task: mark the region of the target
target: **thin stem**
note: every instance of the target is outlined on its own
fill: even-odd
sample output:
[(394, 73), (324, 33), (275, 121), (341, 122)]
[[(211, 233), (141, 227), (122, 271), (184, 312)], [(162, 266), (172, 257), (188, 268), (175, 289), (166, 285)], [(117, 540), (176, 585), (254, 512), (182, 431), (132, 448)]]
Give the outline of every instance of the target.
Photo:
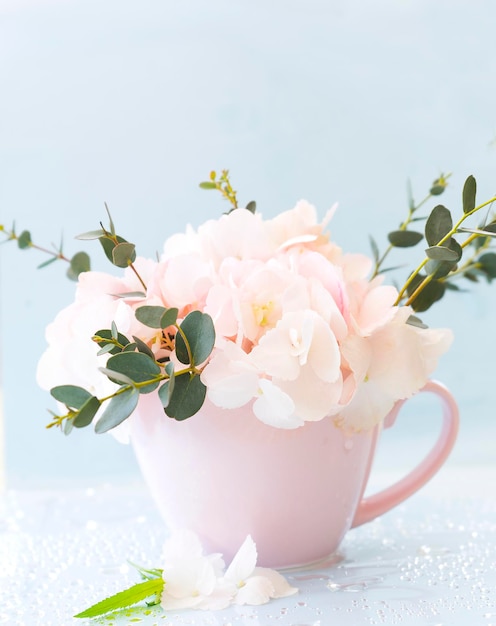
[(147, 286), (136, 269), (133, 263), (130, 263), (129, 266), (135, 274), (145, 291), (146, 293), (147, 289)]

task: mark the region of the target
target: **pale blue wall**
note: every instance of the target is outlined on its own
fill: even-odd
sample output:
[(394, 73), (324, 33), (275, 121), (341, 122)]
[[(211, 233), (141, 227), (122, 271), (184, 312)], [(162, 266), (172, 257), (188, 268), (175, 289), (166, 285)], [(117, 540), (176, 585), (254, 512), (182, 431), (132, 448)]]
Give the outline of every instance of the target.
[[(142, 252), (154, 255), (164, 238), (190, 221), (197, 223), (221, 209), (215, 197), (197, 189), (197, 184), (211, 168), (229, 167), (243, 200), (256, 199), (263, 214), (272, 215), (305, 196), (323, 211), (338, 199), (341, 208), (333, 224), (333, 236), (349, 250), (368, 251), (367, 234), (381, 235), (398, 224), (405, 206), (405, 181), (410, 176), (418, 197), (442, 170), (452, 170), (452, 187), (443, 200), (455, 209), (464, 177), (472, 172), (478, 179), (481, 199), (495, 193), (496, 82), (495, 3), (490, 0), (454, 1), (411, 0), (351, 1), (299, 0), (223, 0), (171, 2), (167, 0), (0, 0), (0, 222), (16, 219), (19, 228), (29, 227), (38, 243), (57, 241), (63, 231), (68, 252), (77, 250), (71, 235), (97, 227), (107, 200), (123, 235), (135, 240)], [(60, 307), (71, 301), (73, 286), (64, 280), (62, 266), (36, 272), (33, 267), (44, 258), (2, 246), (1, 269), (2, 348), (9, 473), (12, 484), (50, 480), (57, 476), (129, 475), (136, 471), (132, 454), (109, 438), (82, 432), (68, 439), (44, 430), (50, 398), (35, 385), (35, 364), (44, 347), (43, 329)], [(494, 461), (494, 318), (495, 294), (483, 288), (459, 298), (448, 298), (426, 321), (455, 328), (457, 344), (442, 364), (437, 375), (456, 391), (463, 413), (462, 438), (453, 458), (456, 462)], [(390, 451), (411, 434), (399, 429)]]

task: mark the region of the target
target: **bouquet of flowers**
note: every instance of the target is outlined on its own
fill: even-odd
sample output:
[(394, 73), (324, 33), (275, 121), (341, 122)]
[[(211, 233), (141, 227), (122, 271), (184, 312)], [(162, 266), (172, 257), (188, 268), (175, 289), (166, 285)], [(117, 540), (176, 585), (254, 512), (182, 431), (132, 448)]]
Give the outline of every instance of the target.
[[(482, 277), (491, 282), (496, 276), (496, 254), (489, 249), (496, 234), (496, 220), (489, 214), (475, 226), (468, 228), (464, 222), (496, 199), (476, 204), (476, 180), (470, 175), (462, 191), (462, 214), (455, 222), (449, 209), (438, 203), (426, 217), (418, 214), (425, 201), (443, 193), (448, 176), (436, 178), (426, 198), (417, 204), (410, 198), (407, 215), (397, 230), (388, 233), (388, 246), (382, 254), (372, 239), (372, 257), (343, 252), (327, 232), (335, 207), (319, 222), (315, 208), (304, 200), (272, 219), (264, 219), (253, 201), (241, 208), (226, 170), (219, 175), (214, 171), (200, 187), (220, 191), (231, 207), (223, 216), (167, 238), (159, 261), (138, 256), (134, 245), (117, 234), (109, 212), (109, 226), (83, 234), (78, 239), (98, 239), (111, 263), (124, 271), (119, 275), (90, 271), (89, 257), (83, 251), (68, 259), (56, 249), (48, 262), (62, 258), (69, 262), (69, 276), (78, 281), (74, 302), (60, 312), (47, 329), (48, 347), (38, 365), (38, 381), (56, 399), (63, 410), (53, 414), (48, 427), (60, 427), (65, 433), (94, 423), (97, 434), (111, 430), (120, 440), (128, 437), (126, 420), (132, 416), (142, 394), (158, 394), (166, 419), (185, 420), (199, 413), (206, 398), (214, 405), (228, 410), (249, 405), (255, 416), (272, 428), (294, 429), (329, 416), (337, 427), (351, 433), (371, 430), (384, 419), (398, 400), (408, 398), (423, 387), (452, 340), (449, 329), (430, 329), (416, 316), (441, 298), (447, 290), (458, 290), (458, 279), (476, 282)], [(409, 272), (401, 289), (385, 283), (385, 260), (393, 249), (414, 247), (424, 240), (425, 257)], [(0, 230), (23, 249), (36, 248), (28, 231), (19, 234), (2, 226)], [(414, 228), (420, 220), (426, 220), (422, 232)]]

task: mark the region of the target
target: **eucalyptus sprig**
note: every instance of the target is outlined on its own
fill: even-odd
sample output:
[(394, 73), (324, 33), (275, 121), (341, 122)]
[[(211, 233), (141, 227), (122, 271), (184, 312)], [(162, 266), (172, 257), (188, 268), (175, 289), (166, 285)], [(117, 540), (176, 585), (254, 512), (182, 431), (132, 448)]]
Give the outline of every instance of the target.
[[(237, 192), (233, 188), (230, 181), (228, 170), (222, 170), (220, 176), (217, 175), (216, 171), (212, 170), (209, 176), (209, 180), (200, 183), (199, 187), (206, 190), (216, 190), (220, 192), (224, 198), (230, 202), (232, 206), (231, 210), (228, 213), (238, 208)], [(255, 214), (256, 208), (256, 201), (250, 201), (244, 208)]]
[(77, 252), (72, 257), (68, 257), (64, 254), (62, 241), (58, 247), (53, 244), (51, 249), (41, 246), (33, 242), (31, 232), (27, 230), (23, 230), (20, 234), (17, 233), (15, 223), (10, 230), (0, 223), (0, 231), (6, 238), (2, 243), (13, 241), (17, 242), (18, 248), (22, 250), (34, 249), (48, 255), (51, 258), (38, 265), (38, 269), (46, 267), (59, 260), (69, 263), (67, 271), (67, 276), (70, 280), (77, 281), (80, 273), (90, 270), (91, 264), (89, 255), (85, 252)]
[[(135, 311), (136, 318), (145, 325), (158, 331), (161, 339), (161, 348), (165, 355), (157, 360), (149, 345), (134, 335), (132, 341), (119, 332), (115, 324), (109, 329), (104, 329), (96, 332), (92, 339), (100, 346), (99, 355), (110, 353), (106, 366), (99, 369), (109, 380), (120, 385), (115, 392), (100, 399), (82, 387), (71, 385), (57, 386), (51, 389), (51, 396), (66, 406), (67, 411), (62, 415), (53, 414), (53, 418), (46, 428), (61, 427), (67, 435), (75, 428), (89, 427), (104, 402), (108, 404), (95, 425), (95, 433), (103, 433), (119, 425), (133, 413), (137, 406), (140, 395), (156, 391), (166, 415), (180, 421), (189, 418), (200, 410), (206, 395), (206, 388), (200, 378), (203, 364), (211, 354), (215, 340), (214, 324), (210, 316), (199, 311), (192, 311), (178, 324), (178, 309), (158, 306), (140, 306)], [(169, 356), (173, 352), (182, 367), (176, 370)]]
[[(383, 271), (381, 267), (384, 260), (393, 248), (413, 247), (425, 239), (428, 246), (425, 250), (425, 257), (409, 275), (399, 293), (396, 303), (410, 305), (417, 312), (424, 312), (444, 296), (447, 290), (461, 290), (453, 280), (463, 278), (476, 283), (479, 277), (483, 277), (489, 282), (496, 278), (496, 253), (487, 250), (496, 236), (496, 219), (488, 215), (482, 224), (475, 228), (468, 228), (463, 225), (466, 220), (496, 201), (496, 196), (480, 204), (476, 204), (476, 180), (472, 175), (466, 179), (462, 193), (462, 215), (454, 224), (451, 212), (443, 205), (437, 204), (427, 217), (418, 217), (414, 214), (428, 199), (443, 192), (448, 176), (442, 176), (434, 182), (429, 195), (417, 206), (410, 199), (408, 214), (399, 229), (388, 234), (389, 246), (381, 257), (373, 238), (371, 241), (375, 262), (374, 276)], [(408, 228), (412, 222), (426, 219), (424, 233)], [(468, 246), (473, 246), (465, 261), (461, 264), (462, 257)], [(462, 242), (457, 239), (468, 234)]]

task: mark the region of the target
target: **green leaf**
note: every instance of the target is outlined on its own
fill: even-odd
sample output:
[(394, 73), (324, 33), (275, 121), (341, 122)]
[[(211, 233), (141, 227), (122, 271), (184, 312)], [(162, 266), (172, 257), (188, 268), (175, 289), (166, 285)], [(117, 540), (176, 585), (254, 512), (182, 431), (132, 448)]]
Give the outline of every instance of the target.
[(423, 238), (423, 234), (415, 231), (401, 230), (397, 230), (389, 233), (388, 235), (388, 239), (391, 244), (396, 247), (410, 247), (414, 246), (420, 242)]
[(474, 176), (470, 175), (466, 180), (464, 185), (462, 194), (463, 208), (463, 212), (466, 214), (471, 212), (475, 208), (476, 198), (476, 181)]
[(111, 238), (107, 235), (98, 238), (101, 245), (108, 260), (112, 263), (114, 263), (113, 256), (113, 251), (117, 244), (124, 243), (128, 242), (120, 236), (115, 236), (117, 243)]
[(142, 578), (149, 580), (162, 577), (163, 571), (162, 569), (155, 568), (153, 569), (145, 568), (133, 562), (128, 559), (128, 563), (138, 571)]
[(438, 178), (433, 181), (430, 191), (430, 194), (434, 196), (441, 195), (444, 191), (447, 185), (447, 178), (442, 175)]
[(73, 426), (79, 428), (85, 427), (89, 425), (98, 411), (101, 405), (101, 401), (95, 396), (91, 396), (83, 405), (79, 410), (77, 414), (73, 419)]
[(450, 211), (442, 205), (437, 205), (430, 214), (425, 225), (425, 237), (429, 246), (435, 246), (452, 230), (453, 224)]
[[(115, 347), (116, 348), (113, 344), (109, 343), (108, 343), (98, 351), (97, 356), (101, 356), (105, 354), (112, 353), (116, 353)], [(120, 348), (119, 350), (116, 351), (120, 351)]]
[(151, 596), (155, 596), (162, 593), (164, 585), (162, 577), (138, 583), (126, 590), (113, 595), (81, 612), (74, 616), (76, 618), (93, 618), (119, 609), (126, 608), (145, 600)]
[(90, 256), (85, 252), (78, 252), (72, 257), (70, 261), (70, 265), (67, 271), (68, 278), (72, 280), (77, 281), (79, 276), (82, 272), (90, 271), (91, 267)]
[(136, 383), (130, 378), (124, 374), (107, 368), (101, 367), (97, 369), (109, 378), (113, 382), (118, 384), (127, 385), (134, 387)]
[(407, 193), (408, 207), (411, 212), (415, 212), (415, 201), (414, 201), (412, 188), (411, 181), (409, 178), (407, 181)]
[(64, 421), (63, 430), (64, 435), (68, 436), (72, 431), (74, 426), (73, 421), (72, 419), (67, 419)]
[(89, 231), (76, 236), (77, 241), (78, 240), (95, 240), (105, 236), (106, 232), (102, 229), (97, 230)]
[[(430, 308), (434, 303), (442, 298), (446, 289), (444, 283), (437, 280), (431, 280), (421, 291), (412, 303), (413, 310), (417, 312), (423, 312)], [(412, 295), (416, 289), (425, 278), (426, 275), (418, 274), (409, 286), (407, 290), (408, 295)]]
[[(437, 279), (445, 277), (453, 270), (457, 267), (457, 263), (462, 257), (463, 251), (459, 243), (452, 237), (448, 241), (446, 246), (454, 255), (452, 260), (446, 260), (430, 258), (425, 267), (426, 272)], [(441, 249), (441, 247), (434, 247), (434, 249)]]
[(482, 270), (488, 279), (489, 280), (496, 278), (496, 253), (485, 253), (479, 257), (477, 262), (480, 270)]
[(139, 352), (143, 353), (149, 356), (150, 358), (155, 359), (155, 356), (153, 352), (149, 346), (143, 341), (139, 338), (133, 335), (133, 339)]
[(149, 306), (147, 305), (136, 308), (135, 315), (138, 320), (145, 325), (152, 328), (163, 329), (175, 324), (177, 320), (178, 310), (176, 307), (167, 308), (160, 306)]
[[(136, 383), (141, 383), (155, 378), (160, 375), (161, 370), (154, 360), (145, 354), (140, 352), (122, 352), (109, 358), (106, 369), (124, 374)], [(155, 381), (147, 385), (140, 388), (140, 393), (149, 393), (155, 390), (159, 386), (159, 381)]]
[(217, 189), (217, 184), (214, 182), (212, 182), (210, 181), (200, 182), (199, 187), (202, 189), (210, 190), (215, 189)]
[(169, 378), (158, 390), (158, 394), (164, 409), (168, 406), (174, 389), (175, 379), (174, 367), (173, 363), (169, 362), (165, 367), (165, 372), (168, 374)]
[(255, 214), (256, 210), (256, 202), (254, 201), (249, 201), (245, 208), (252, 213)]
[(57, 258), (59, 257), (55, 256), (43, 262), (37, 266), (37, 269), (41, 269), (46, 267), (55, 262), (59, 259)]
[(165, 413), (170, 417), (175, 419), (181, 421), (190, 417), (198, 412), (202, 406), (206, 395), (206, 387), (201, 381), (199, 375), (191, 375), (187, 372), (174, 377), (174, 388), (169, 401), (168, 405), (165, 409)]
[(167, 309), (160, 320), (161, 328), (164, 329), (168, 328), (170, 326), (175, 325), (177, 321), (178, 311), (177, 307), (172, 307)]
[(459, 260), (459, 256), (457, 252), (453, 250), (446, 246), (432, 246), (425, 250), (427, 257), (434, 260), (455, 262)]
[(32, 244), (31, 235), (29, 231), (26, 230), (21, 233), (17, 239), (17, 243), (19, 248), (21, 249), (25, 249), (31, 247)]
[(121, 268), (125, 268), (134, 262), (136, 258), (135, 245), (131, 243), (127, 242), (123, 242), (116, 245), (115, 246), (112, 251), (112, 263), (116, 266)]
[(411, 315), (407, 318), (406, 323), (408, 324), (418, 328), (424, 329), (428, 328), (428, 326), (422, 322), (419, 318), (413, 315)]
[(73, 409), (80, 409), (93, 395), (85, 389), (74, 385), (64, 385), (60, 386), (56, 386), (49, 391), (53, 398), (69, 407)]
[(379, 260), (379, 249), (377, 244), (375, 240), (372, 236), (369, 236), (370, 247), (371, 247), (373, 258), (375, 263), (377, 264)]
[(133, 291), (131, 292), (126, 292), (119, 294), (110, 294), (114, 297), (123, 299), (128, 298), (145, 298), (146, 296), (145, 292), (141, 291)]
[[(93, 338), (100, 347), (104, 347), (108, 344), (108, 340), (112, 340), (112, 331), (109, 329), (101, 329), (95, 333)], [(122, 346), (126, 346), (130, 343), (129, 339), (121, 333), (117, 333), (117, 340)], [(110, 353), (115, 354), (119, 353), (123, 350), (118, 346), (114, 346)], [(100, 338), (102, 339), (95, 339)]]
[[(210, 355), (214, 346), (215, 340), (215, 330), (213, 322), (210, 316), (199, 311), (194, 311), (187, 315), (180, 326), (185, 336), (190, 348), (192, 357), (192, 364), (199, 364), (204, 362)], [(177, 332), (176, 339), (176, 355), (180, 362), (185, 364), (189, 364), (189, 357), (185, 342), (181, 334)]]
[(139, 394), (138, 389), (126, 387), (125, 390), (119, 393), (112, 398), (102, 415), (95, 425), (95, 432), (98, 434), (104, 433), (120, 424), (132, 414), (138, 404)]
[(109, 225), (111, 234), (114, 236), (115, 236), (115, 228), (110, 211), (106, 202), (104, 204), (105, 208), (109, 221)]

